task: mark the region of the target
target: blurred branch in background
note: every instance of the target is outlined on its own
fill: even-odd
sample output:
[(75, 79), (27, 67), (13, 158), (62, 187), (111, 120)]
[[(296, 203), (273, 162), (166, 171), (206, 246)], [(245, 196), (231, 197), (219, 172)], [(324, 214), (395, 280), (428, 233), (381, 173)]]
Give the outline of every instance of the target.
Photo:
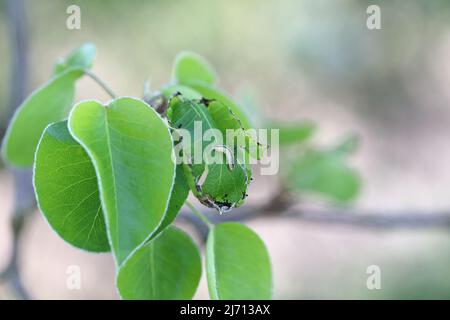
[[(248, 221), (261, 218), (273, 218), (290, 219), (303, 222), (315, 223), (325, 225), (339, 225), (352, 228), (362, 228), (371, 229), (377, 231), (391, 231), (401, 229), (417, 229), (438, 228), (450, 229), (450, 210), (438, 212), (413, 211), (397, 212), (379, 212), (359, 211), (354, 209), (324, 208), (313, 207), (309, 205), (294, 202), (286, 193), (280, 193), (273, 197), (266, 205), (258, 206), (247, 206), (233, 210), (232, 214), (228, 214), (220, 215), (209, 210), (202, 213), (214, 224), (223, 222), (234, 221)], [(192, 225), (202, 240), (206, 241), (208, 230), (207, 226), (195, 215), (190, 211), (185, 210), (180, 213), (179, 217), (180, 221), (185, 222)]]
[[(10, 99), (7, 120), (11, 118), (15, 110), (26, 97), (28, 89), (29, 70), (28, 57), (28, 46), (27, 27), (24, 4), (23, 0), (6, 0), (11, 52), (10, 87)], [(12, 247), (10, 259), (4, 271), (0, 271), (0, 280), (8, 283), (14, 291), (14, 294), (21, 299), (28, 299), (29, 295), (23, 285), (20, 277), (18, 259), (19, 261), (19, 248), (22, 232), (27, 216), (31, 213), (35, 206), (34, 194), (31, 179), (32, 175), (31, 170), (13, 170), (14, 182), (14, 207), (11, 220), (12, 228)]]

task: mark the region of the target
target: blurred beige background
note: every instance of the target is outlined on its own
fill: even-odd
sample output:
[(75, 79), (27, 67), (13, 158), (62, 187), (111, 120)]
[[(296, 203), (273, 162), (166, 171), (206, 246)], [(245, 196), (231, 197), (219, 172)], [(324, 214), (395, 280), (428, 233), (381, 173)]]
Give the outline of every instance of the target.
[[(48, 80), (55, 60), (87, 40), (94, 43), (99, 51), (92, 70), (121, 95), (142, 96), (144, 80), (151, 79), (152, 87), (157, 88), (169, 80), (173, 58), (181, 50), (192, 50), (204, 56), (217, 68), (221, 86), (236, 97), (249, 92), (256, 97), (264, 114), (276, 119), (289, 121), (311, 119), (320, 126), (313, 141), (318, 145), (328, 145), (347, 132), (357, 132), (362, 138), (361, 146), (351, 161), (363, 176), (363, 190), (351, 208), (357, 212), (450, 212), (450, 61), (450, 3), (444, 0), (344, 1), (323, 0), (239, 1), (75, 1), (27, 0), (26, 5), (30, 46), (31, 89)], [(272, 258), (275, 299), (330, 298), (450, 298), (450, 231), (445, 229), (417, 229), (371, 230), (349, 226), (326, 225), (274, 218), (264, 218), (248, 223), (267, 243)], [(25, 285), (34, 299), (101, 299), (118, 298), (114, 285), (113, 263), (110, 256), (84, 253), (65, 244), (50, 228), (37, 211), (27, 224), (21, 247), (20, 265)], [(0, 269), (7, 262), (11, 242), (9, 226), (13, 196), (12, 176), (4, 167), (0, 172)], [(0, 71), (0, 120), (7, 106), (9, 87), (8, 61), (10, 57), (5, 10), (2, 4), (0, 11), (0, 54), (4, 63)], [(277, 179), (273, 177), (256, 177), (249, 193), (249, 204), (269, 198)], [(109, 99), (90, 79), (83, 79), (77, 86), (77, 100), (89, 98)], [(382, 30), (369, 31), (366, 26), (366, 7), (379, 2), (382, 12)], [(80, 5), (82, 17), (81, 30), (67, 30), (66, 25), (66, 7), (71, 4)], [(66, 271), (69, 265), (79, 265), (82, 273), (82, 290), (67, 290)], [(366, 268), (373, 264), (381, 266), (382, 290), (368, 290)], [(0, 299), (12, 297), (6, 285), (0, 285)], [(203, 280), (196, 298), (207, 298), (207, 289)]]

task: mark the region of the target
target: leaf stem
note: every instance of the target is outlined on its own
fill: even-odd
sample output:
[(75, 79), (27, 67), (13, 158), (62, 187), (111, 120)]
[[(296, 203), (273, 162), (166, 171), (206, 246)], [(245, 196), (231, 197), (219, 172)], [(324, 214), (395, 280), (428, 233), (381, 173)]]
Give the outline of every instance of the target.
[(207, 219), (205, 215), (204, 215), (198, 210), (197, 210), (195, 206), (188, 201), (185, 202), (185, 203), (189, 208), (201, 221), (207, 225), (209, 229), (211, 229), (213, 228), (213, 224)]
[(89, 70), (88, 69), (84, 69), (84, 73), (88, 76), (104, 89), (113, 99), (116, 99), (117, 96), (116, 95), (104, 81), (102, 80)]

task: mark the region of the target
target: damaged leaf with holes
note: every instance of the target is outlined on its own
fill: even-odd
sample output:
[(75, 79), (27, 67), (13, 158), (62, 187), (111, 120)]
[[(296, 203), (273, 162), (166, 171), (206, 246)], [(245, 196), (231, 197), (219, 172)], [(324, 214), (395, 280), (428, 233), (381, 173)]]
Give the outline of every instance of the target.
[[(247, 188), (251, 179), (251, 171), (249, 165), (244, 162), (237, 149), (227, 146), (222, 133), (227, 129), (234, 129), (240, 124), (236, 121), (223, 121), (219, 124), (216, 112), (211, 113), (209, 107), (218, 103), (206, 99), (194, 100), (186, 99), (180, 94), (176, 94), (170, 99), (167, 116), (174, 130), (189, 132), (189, 137), (183, 137), (181, 142), (183, 157), (187, 158), (189, 164), (186, 164), (185, 172), (190, 182), (191, 189), (200, 202), (210, 207), (216, 208), (222, 213), (242, 204), (246, 196)], [(202, 157), (205, 153), (209, 157)]]

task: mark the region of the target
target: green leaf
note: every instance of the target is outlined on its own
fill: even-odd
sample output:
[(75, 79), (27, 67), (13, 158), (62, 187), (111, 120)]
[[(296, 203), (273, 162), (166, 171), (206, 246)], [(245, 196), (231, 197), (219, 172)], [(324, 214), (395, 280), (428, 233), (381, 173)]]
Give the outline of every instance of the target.
[(204, 98), (212, 100), (217, 100), (227, 106), (239, 119), (244, 129), (249, 129), (254, 127), (252, 123), (250, 115), (247, 114), (245, 109), (241, 106), (234, 102), (233, 99), (226, 94), (215, 88), (209, 85), (201, 83), (192, 83), (188, 86), (201, 94)]
[[(292, 144), (301, 143), (305, 141), (311, 137), (316, 130), (317, 126), (314, 123), (308, 121), (297, 123), (295, 124), (281, 123), (273, 122), (268, 124), (271, 129), (279, 129), (279, 141), (280, 145), (288, 145)], [(268, 139), (269, 143), (271, 141), (270, 136)]]
[(82, 146), (73, 139), (68, 130), (66, 120), (48, 126), (44, 132), (37, 149), (34, 171), (34, 184), (38, 205), (45, 218), (60, 237), (74, 246), (88, 251), (99, 252), (105, 252), (110, 250), (103, 213), (100, 201), (96, 175), (93, 164)]
[(353, 154), (358, 148), (359, 147), (360, 139), (358, 135), (352, 133), (343, 138), (341, 142), (337, 144), (338, 145), (334, 148), (334, 152), (338, 154), (342, 154), (342, 156), (345, 156)]
[(189, 193), (190, 188), (186, 179), (182, 165), (177, 165), (176, 170), (176, 176), (167, 210), (163, 220), (156, 233), (157, 234), (163, 230), (173, 222), (177, 216), (180, 210), (187, 198)]
[(210, 232), (207, 242), (206, 255), (206, 268), (209, 292), (212, 299), (232, 300), (261, 299), (271, 299), (272, 285), (270, 259), (268, 253), (262, 240), (252, 230), (241, 224), (237, 223), (224, 223), (215, 226)]
[[(246, 153), (254, 158), (259, 160), (264, 152), (264, 148), (254, 139), (249, 135), (243, 127), (238, 117), (234, 114), (232, 110), (222, 103), (216, 100), (210, 100), (207, 107), (210, 114), (217, 127), (222, 133), (223, 137), (227, 137), (227, 130), (234, 130), (234, 140), (231, 145), (231, 141), (226, 141), (228, 146), (233, 149), (239, 147), (236, 151), (238, 153), (243, 147)], [(243, 155), (241, 163), (249, 163), (247, 155)]]
[(176, 57), (173, 69), (173, 77), (179, 84), (202, 83), (209, 85), (213, 85), (216, 81), (216, 74), (211, 66), (205, 59), (198, 55), (194, 53), (190, 52), (182, 52)]
[[(206, 107), (197, 100), (189, 100), (179, 95), (178, 95), (171, 98), (167, 112), (167, 116), (174, 128), (187, 130), (191, 136), (191, 141), (184, 140), (183, 143), (190, 142), (190, 148), (185, 148), (184, 150), (189, 153), (189, 157), (194, 157), (194, 153), (195, 147), (202, 151), (211, 143), (202, 139), (207, 130), (215, 129), (216, 125), (210, 115)], [(193, 173), (197, 176), (201, 175), (204, 170), (205, 164), (202, 159), (198, 159), (200, 163), (195, 163), (192, 160)], [(195, 136), (195, 122), (201, 124), (201, 129), (198, 136)], [(212, 140), (219, 141), (217, 135), (214, 135)]]
[(71, 68), (91, 69), (96, 53), (96, 47), (91, 43), (86, 43), (81, 46), (75, 50), (71, 52), (67, 59), (60, 59), (55, 66), (54, 74), (57, 75)]
[(208, 111), (216, 124), (217, 127), (222, 133), (224, 137), (227, 129), (235, 129), (233, 130), (243, 129), (239, 119), (226, 105), (216, 100), (212, 100), (207, 102), (207, 107)]
[(134, 98), (119, 98), (104, 106), (95, 101), (85, 101), (76, 105), (70, 115), (69, 120), (69, 129), (72, 135), (86, 150), (94, 164), (100, 183), (100, 190), (101, 198), (106, 215), (107, 226), (117, 264), (121, 265), (128, 255), (152, 235), (161, 223), (165, 214), (175, 177), (175, 165), (172, 160), (173, 152), (173, 141), (167, 125), (151, 107), (142, 101)]
[(2, 151), (5, 158), (10, 164), (20, 167), (28, 167), (33, 164), (35, 151), (40, 137), (48, 124), (62, 120), (67, 116), (73, 101), (76, 80), (83, 75), (83, 70), (79, 69), (70, 69), (57, 76), (31, 94), (21, 105), (17, 110), (12, 120), (9, 125), (5, 138), (3, 142)]
[(192, 299), (198, 286), (201, 274), (201, 260), (199, 252), (196, 246), (188, 235), (178, 229), (173, 227), (169, 227), (154, 239), (138, 249), (124, 264), (119, 270), (117, 278), (117, 284), (121, 297), (125, 299), (145, 300), (174, 299)]
[(304, 192), (316, 193), (338, 202), (347, 202), (353, 200), (358, 194), (361, 187), (361, 181), (357, 171), (347, 165), (345, 159), (339, 151), (331, 150), (308, 150), (305, 154), (296, 159), (289, 170), (285, 180), (288, 186), (293, 190)]
[(185, 98), (188, 99), (195, 99), (200, 100), (203, 96), (198, 92), (191, 88), (187, 86), (181, 85), (169, 85), (164, 87), (161, 90), (162, 95), (167, 99), (169, 99), (173, 96), (179, 93), (180, 94)]
[[(183, 140), (182, 144), (190, 143), (190, 148), (186, 148), (185, 156), (190, 157), (191, 161), (190, 170), (186, 170), (187, 174), (192, 176), (190, 186), (195, 196), (205, 205), (216, 208), (221, 212), (223, 212), (241, 204), (246, 195), (246, 191), (251, 178), (251, 171), (245, 165), (234, 161), (238, 158), (236, 151), (230, 151), (233, 159), (228, 159), (226, 153), (220, 154), (222, 162), (220, 163), (207, 162), (208, 159), (195, 159), (195, 148), (201, 151), (200, 156), (203, 152), (210, 144), (214, 147), (223, 147), (225, 137), (221, 140), (218, 135), (220, 134), (217, 124), (213, 119), (208, 109), (207, 103), (195, 100), (187, 100), (180, 96), (175, 96), (170, 100), (167, 115), (171, 123), (174, 128), (187, 130), (191, 136), (191, 141)], [(217, 129), (218, 131), (212, 133), (211, 142), (202, 138), (206, 130)], [(201, 129), (197, 131), (201, 136), (195, 134), (195, 123), (201, 123)], [(204, 182), (200, 185), (202, 175), (206, 175)], [(213, 156), (220, 151), (212, 151)]]

